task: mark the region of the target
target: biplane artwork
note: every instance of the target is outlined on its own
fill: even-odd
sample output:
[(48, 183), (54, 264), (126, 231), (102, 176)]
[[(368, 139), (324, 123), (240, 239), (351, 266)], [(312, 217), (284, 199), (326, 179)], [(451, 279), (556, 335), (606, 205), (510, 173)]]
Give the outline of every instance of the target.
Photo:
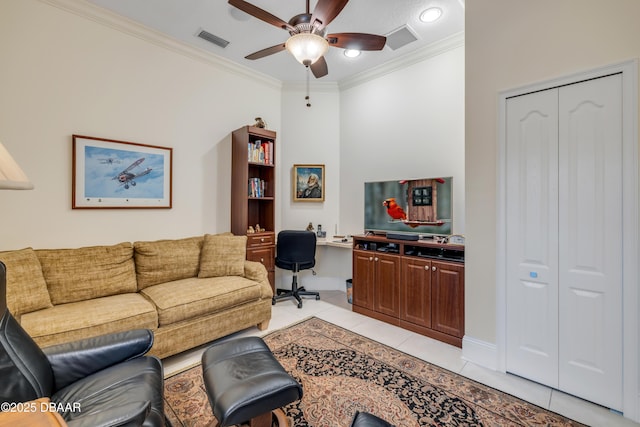
[(140, 158), (133, 163), (128, 167), (118, 174), (111, 179), (114, 180), (118, 180), (120, 184), (126, 189), (128, 189), (132, 186), (137, 186), (135, 179), (147, 175), (152, 171), (152, 168), (145, 168), (144, 170), (137, 172), (135, 171), (146, 158)]
[(77, 135), (73, 135), (73, 166), (72, 183), (73, 195), (72, 209), (116, 208), (171, 208), (172, 193), (171, 188), (172, 152), (171, 148)]

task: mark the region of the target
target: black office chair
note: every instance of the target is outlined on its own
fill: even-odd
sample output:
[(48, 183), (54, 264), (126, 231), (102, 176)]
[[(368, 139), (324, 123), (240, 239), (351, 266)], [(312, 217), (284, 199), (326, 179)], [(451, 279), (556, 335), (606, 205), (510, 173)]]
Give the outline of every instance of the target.
[(284, 298), (293, 297), (298, 301), (298, 308), (302, 308), (302, 301), (301, 296), (315, 296), (316, 301), (320, 299), (319, 292), (306, 291), (303, 287), (298, 287), (297, 275), (299, 271), (315, 267), (316, 235), (312, 231), (289, 230), (284, 230), (278, 233), (276, 248), (276, 255), (275, 264), (278, 268), (289, 270), (293, 272), (292, 288), (289, 290), (278, 289), (271, 303), (275, 305), (276, 301)]

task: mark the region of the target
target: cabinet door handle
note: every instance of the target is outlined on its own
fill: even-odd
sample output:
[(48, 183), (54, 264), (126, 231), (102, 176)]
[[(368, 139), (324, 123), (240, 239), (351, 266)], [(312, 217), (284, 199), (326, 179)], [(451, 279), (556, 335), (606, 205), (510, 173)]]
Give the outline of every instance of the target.
[(373, 261), (373, 257), (369, 257), (369, 261)]
[(261, 258), (260, 261), (262, 263), (264, 263), (264, 258)]
[(376, 256), (374, 260), (377, 262), (379, 260), (378, 256), (377, 258)]
[(428, 266), (424, 266), (424, 269), (427, 271), (429, 271), (430, 267), (427, 265)]
[(262, 241), (260, 242), (264, 242), (264, 238), (259, 239)]
[(432, 271), (436, 271), (436, 267), (434, 266), (432, 266)]

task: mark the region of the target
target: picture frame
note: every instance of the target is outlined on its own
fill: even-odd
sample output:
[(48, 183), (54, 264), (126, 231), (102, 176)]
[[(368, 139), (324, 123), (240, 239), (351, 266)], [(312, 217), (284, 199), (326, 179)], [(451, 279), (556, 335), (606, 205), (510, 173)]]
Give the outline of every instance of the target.
[(325, 168), (324, 164), (293, 164), (293, 171), (292, 179), (293, 187), (293, 202), (324, 202), (325, 198)]
[(72, 184), (72, 209), (172, 208), (172, 148), (78, 135), (73, 135)]

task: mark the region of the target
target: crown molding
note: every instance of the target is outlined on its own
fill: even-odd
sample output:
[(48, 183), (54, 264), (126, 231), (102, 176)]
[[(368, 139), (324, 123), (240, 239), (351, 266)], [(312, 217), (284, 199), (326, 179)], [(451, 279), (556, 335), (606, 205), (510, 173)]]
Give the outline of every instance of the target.
[[(290, 82), (284, 82), (270, 76), (229, 60), (213, 53), (184, 43), (134, 21), (93, 4), (85, 0), (38, 0), (41, 2), (137, 38), (179, 54), (255, 81), (257, 80), (276, 89), (291, 91), (306, 90), (306, 83)], [(342, 91), (365, 83), (385, 75), (465, 45), (464, 32), (459, 32), (449, 37), (363, 72), (336, 82), (310, 82), (310, 90), (323, 92)]]
[(241, 65), (203, 49), (191, 46), (167, 36), (159, 32), (93, 4), (85, 0), (38, 0), (41, 2), (95, 22), (110, 28), (190, 58), (222, 69), (228, 72), (248, 78), (254, 81), (258, 80), (277, 89), (282, 89), (282, 82), (279, 80)]
[(341, 80), (337, 83), (341, 91), (347, 89), (357, 86), (385, 75), (423, 61), (427, 59), (464, 46), (465, 44), (465, 33), (463, 31), (433, 43), (422, 48), (392, 60), (366, 71)]

